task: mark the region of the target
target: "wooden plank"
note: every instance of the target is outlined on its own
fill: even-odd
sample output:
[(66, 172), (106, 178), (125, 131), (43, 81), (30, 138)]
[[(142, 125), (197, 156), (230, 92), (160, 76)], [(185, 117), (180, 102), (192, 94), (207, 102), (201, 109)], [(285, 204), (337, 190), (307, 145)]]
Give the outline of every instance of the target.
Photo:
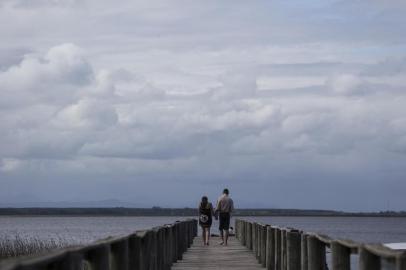
[(183, 260), (179, 261), (172, 266), (172, 270), (182, 270), (211, 269), (222, 270), (241, 269), (252, 270), (263, 269), (256, 259), (253, 253), (247, 248), (241, 245), (235, 237), (231, 237), (229, 240), (228, 246), (218, 245), (218, 239), (212, 237), (210, 246), (204, 246), (200, 237), (194, 238), (194, 243), (190, 249), (183, 255)]

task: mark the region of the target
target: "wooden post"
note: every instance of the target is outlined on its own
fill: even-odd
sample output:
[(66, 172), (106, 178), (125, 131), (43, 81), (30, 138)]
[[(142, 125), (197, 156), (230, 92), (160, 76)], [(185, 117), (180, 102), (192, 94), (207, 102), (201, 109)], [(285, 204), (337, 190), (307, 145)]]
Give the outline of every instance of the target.
[(281, 270), (282, 264), (281, 259), (282, 261), (282, 256), (281, 249), (282, 245), (281, 244), (281, 229), (279, 228), (278, 227), (275, 231), (275, 270)]
[(110, 246), (108, 245), (102, 244), (99, 246), (95, 247), (91, 249), (87, 252), (86, 257), (87, 261), (91, 264), (91, 269), (104, 270), (109, 270), (110, 268)]
[(251, 222), (247, 222), (246, 227), (246, 238), (247, 238), (246, 240), (247, 248), (251, 250), (252, 250), (253, 247), (252, 242), (253, 241), (252, 238), (252, 224)]
[(291, 232), (286, 232), (287, 262), (287, 270), (301, 270), (301, 235), (299, 232), (295, 231), (289, 231)]
[(351, 268), (351, 250), (348, 248), (335, 241), (334, 240), (331, 244), (332, 260), (332, 270), (350, 270)]
[(259, 262), (260, 262), (261, 246), (261, 225), (257, 223), (256, 229), (257, 231), (257, 243), (256, 256)]
[(406, 253), (404, 253), (400, 255), (396, 258), (396, 270), (406, 270)]
[(267, 232), (266, 251), (266, 269), (269, 270), (274, 270), (275, 266), (275, 230), (273, 227), (269, 226), (267, 228)]
[(111, 270), (128, 270), (129, 262), (129, 243), (128, 239), (124, 239), (117, 242), (111, 244), (111, 252), (112, 256), (111, 261)]
[(180, 222), (178, 222), (176, 223), (177, 231), (177, 260), (182, 260), (183, 248), (182, 234), (183, 232), (182, 227)]
[(240, 227), (239, 229), (240, 225), (240, 222), (242, 222), (238, 219), (235, 220), (235, 226), (234, 224), (235, 230), (235, 235), (236, 239), (238, 239), (241, 243)]
[(164, 270), (170, 270), (170, 269), (172, 265), (172, 243), (171, 226), (169, 225), (167, 225), (164, 230), (165, 237), (164, 235), (165, 241), (164, 245), (165, 247), (164, 268)]
[(171, 229), (172, 246), (171, 250), (172, 258), (172, 263), (175, 263), (177, 261), (178, 257), (177, 252), (178, 248), (177, 245), (177, 226), (176, 224), (172, 224)]
[(150, 250), (150, 234), (146, 231), (141, 231), (137, 232), (137, 234), (140, 238), (139, 264), (140, 270), (150, 270), (149, 265), (151, 253)]
[(157, 269), (159, 270), (163, 270), (165, 265), (165, 260), (164, 262), (165, 256), (165, 248), (164, 227), (159, 227), (156, 232), (157, 240)]
[(246, 226), (246, 222), (244, 221), (240, 221), (240, 226), (239, 231), (240, 229), (240, 235), (241, 239), (240, 240), (243, 246), (246, 246), (246, 232), (245, 234), (246, 230), (245, 228)]
[(281, 269), (283, 270), (287, 270), (287, 256), (286, 235), (286, 231), (287, 230), (283, 229), (281, 231), (281, 257), (282, 255), (281, 262)]
[(261, 259), (262, 267), (266, 267), (266, 259), (267, 235), (267, 227), (269, 226), (264, 225), (262, 226), (261, 227)]
[(360, 247), (359, 250), (359, 270), (380, 270), (381, 268), (381, 262), (380, 257), (377, 256), (371, 253), (366, 249), (364, 247)]
[(301, 237), (301, 270), (308, 270), (308, 260), (307, 243), (307, 236), (306, 234), (302, 234)]
[(131, 235), (129, 238), (129, 269), (142, 269), (141, 264), (141, 239), (140, 235), (136, 233), (136, 234)]
[(80, 269), (82, 268), (83, 260), (83, 256), (82, 252), (78, 251), (69, 251), (63, 262), (60, 269), (63, 270), (73, 270)]
[(325, 270), (325, 265), (326, 261), (325, 256), (325, 245), (313, 235), (309, 235), (307, 238), (307, 242), (308, 262), (308, 269), (311, 270)]
[(256, 224), (254, 221), (252, 224), (252, 248), (254, 255), (255, 257), (256, 255), (257, 246), (256, 231)]

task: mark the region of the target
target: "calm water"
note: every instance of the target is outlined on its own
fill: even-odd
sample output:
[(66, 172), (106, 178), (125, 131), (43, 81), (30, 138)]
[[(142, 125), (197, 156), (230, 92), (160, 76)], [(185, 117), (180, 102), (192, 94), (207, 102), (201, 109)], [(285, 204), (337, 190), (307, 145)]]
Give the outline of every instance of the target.
[[(131, 233), (137, 230), (150, 228), (154, 226), (171, 223), (177, 220), (185, 219), (185, 217), (10, 217), (0, 216), (0, 238), (11, 237), (18, 235), (22, 237), (33, 237), (41, 239), (47, 239), (51, 238), (62, 239), (73, 244), (86, 243), (109, 236), (117, 236)], [(247, 218), (269, 224), (292, 227), (308, 231), (321, 233), (336, 238), (352, 239), (357, 241), (366, 242), (379, 242), (383, 243), (396, 242), (406, 242), (406, 218), (378, 218), (356, 217), (251, 217)], [(218, 222), (214, 221), (212, 232), (217, 233)]]

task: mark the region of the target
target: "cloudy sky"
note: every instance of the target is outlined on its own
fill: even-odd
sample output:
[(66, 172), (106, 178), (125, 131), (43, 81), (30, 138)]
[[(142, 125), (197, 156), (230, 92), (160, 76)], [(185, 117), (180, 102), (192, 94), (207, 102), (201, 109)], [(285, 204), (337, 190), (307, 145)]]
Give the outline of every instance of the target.
[(214, 200), (224, 187), (229, 187), (238, 207), (318, 208), (357, 211), (406, 210), (406, 2), (402, 0), (338, 0), (190, 1), (185, 0), (129, 1), (81, 0), (0, 0), (0, 203), (117, 200), (144, 206), (160, 205), (173, 207), (194, 206), (203, 194)]

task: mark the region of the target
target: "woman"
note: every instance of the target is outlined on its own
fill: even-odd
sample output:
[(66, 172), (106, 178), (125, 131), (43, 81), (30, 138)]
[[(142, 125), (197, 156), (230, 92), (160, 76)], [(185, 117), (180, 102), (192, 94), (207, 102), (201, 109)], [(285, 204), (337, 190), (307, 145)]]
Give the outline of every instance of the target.
[(208, 200), (207, 196), (203, 196), (201, 200), (201, 202), (199, 206), (199, 223), (202, 228), (202, 233), (203, 241), (204, 245), (209, 245), (210, 233), (210, 228), (212, 224), (212, 217), (214, 214), (213, 206), (212, 205)]

